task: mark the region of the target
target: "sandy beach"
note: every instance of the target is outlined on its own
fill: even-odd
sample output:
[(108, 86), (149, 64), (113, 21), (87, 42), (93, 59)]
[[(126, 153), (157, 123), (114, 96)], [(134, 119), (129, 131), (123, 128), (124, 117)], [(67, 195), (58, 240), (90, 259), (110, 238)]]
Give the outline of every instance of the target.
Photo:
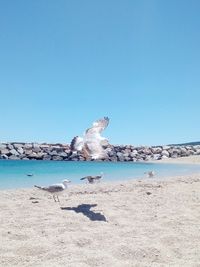
[[(141, 266), (200, 266), (200, 173), (184, 177), (170, 177), (164, 180), (150, 179), (77, 186), (72, 185), (60, 198), (61, 203), (55, 203), (50, 195), (36, 189), (25, 189), (1, 191), (0, 198), (0, 266), (65, 266), (69, 267), (108, 266), (118, 267)], [(189, 158), (170, 160), (170, 162), (200, 163), (200, 157), (191, 157)]]

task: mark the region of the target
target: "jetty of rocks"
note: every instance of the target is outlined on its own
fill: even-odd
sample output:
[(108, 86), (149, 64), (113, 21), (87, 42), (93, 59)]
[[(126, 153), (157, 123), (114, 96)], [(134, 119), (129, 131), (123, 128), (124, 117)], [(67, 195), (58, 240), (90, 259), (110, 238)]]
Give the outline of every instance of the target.
[[(158, 160), (168, 158), (173, 158), (184, 157), (192, 155), (200, 155), (200, 145), (192, 145), (178, 146), (174, 145), (156, 146), (140, 146), (136, 147), (132, 145), (109, 145), (104, 148), (107, 150), (107, 158), (103, 159), (103, 161), (129, 161), (136, 162), (141, 161)], [(53, 160), (60, 161), (58, 160), (71, 161), (81, 161), (90, 160), (92, 159), (87, 159), (80, 153), (72, 153), (68, 144), (48, 144), (44, 143), (40, 144), (36, 143), (23, 143), (12, 142), (8, 143), (0, 143), (0, 159), (19, 160)]]

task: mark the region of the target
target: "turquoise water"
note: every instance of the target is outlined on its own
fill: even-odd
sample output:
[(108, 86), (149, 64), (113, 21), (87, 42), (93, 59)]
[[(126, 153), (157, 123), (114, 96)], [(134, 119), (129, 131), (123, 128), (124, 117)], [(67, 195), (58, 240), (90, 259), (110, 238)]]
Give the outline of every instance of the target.
[[(200, 166), (196, 165), (171, 164), (151, 163), (118, 162), (78, 162), (68, 161), (70, 162), (62, 161), (28, 161), (0, 160), (0, 189), (23, 188), (28, 188), (33, 187), (34, 184), (42, 185), (46, 185), (59, 182), (65, 179), (70, 179), (74, 183), (82, 183), (79, 178), (89, 175), (99, 175), (102, 171), (104, 175), (103, 181), (124, 180), (138, 178), (144, 178), (146, 177), (144, 173), (146, 171), (154, 170), (157, 177), (163, 177), (171, 175), (180, 175), (200, 172)], [(28, 172), (34, 174), (31, 178), (27, 176)]]

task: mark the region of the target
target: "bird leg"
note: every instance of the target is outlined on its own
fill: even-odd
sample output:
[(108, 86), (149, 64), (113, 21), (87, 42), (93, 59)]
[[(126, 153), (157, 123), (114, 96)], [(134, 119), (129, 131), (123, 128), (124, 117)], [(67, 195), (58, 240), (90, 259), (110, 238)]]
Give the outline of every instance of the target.
[(60, 201), (58, 195), (57, 194), (57, 199), (59, 203)]
[(53, 198), (55, 202), (60, 202), (58, 195), (53, 195)]

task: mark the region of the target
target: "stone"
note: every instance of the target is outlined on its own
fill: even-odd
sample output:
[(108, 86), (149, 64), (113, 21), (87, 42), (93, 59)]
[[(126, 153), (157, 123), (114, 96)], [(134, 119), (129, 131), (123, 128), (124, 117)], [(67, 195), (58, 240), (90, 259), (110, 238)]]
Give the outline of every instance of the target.
[(38, 146), (34, 147), (33, 147), (32, 151), (37, 153), (40, 152), (41, 152), (41, 148)]
[(164, 159), (168, 159), (169, 157), (165, 155), (164, 155), (160, 158)]
[(23, 146), (23, 145), (18, 143), (13, 143), (13, 147), (16, 149), (24, 147)]
[(0, 159), (8, 159), (8, 156), (4, 154), (2, 155), (0, 155)]
[(40, 147), (42, 149), (48, 148), (47, 149), (49, 148), (49, 145), (46, 144), (41, 144)]
[(160, 147), (152, 147), (151, 149), (154, 154), (158, 154), (162, 152), (162, 148)]
[(11, 149), (10, 152), (13, 156), (14, 155), (18, 156), (19, 154), (15, 149)]
[[(70, 160), (72, 161), (78, 161), (78, 158), (75, 158), (75, 157)], [(90, 161), (89, 159), (88, 161)]]
[(173, 153), (171, 157), (174, 158), (178, 158), (178, 155), (175, 153)]
[(124, 161), (124, 157), (123, 156), (119, 156), (121, 157), (118, 157), (119, 162), (120, 161)]
[(112, 157), (110, 158), (112, 162), (117, 162), (117, 157)]
[(55, 150), (57, 153), (60, 152), (64, 152), (64, 148), (62, 147), (57, 146), (53, 146), (52, 148), (54, 152)]
[(64, 152), (60, 152), (62, 153), (59, 153), (59, 156), (64, 158), (68, 157), (68, 154)]
[(164, 145), (166, 146), (162, 146), (163, 151), (164, 150), (166, 150), (170, 149), (170, 146)]
[(8, 158), (11, 160), (20, 160), (20, 158), (19, 157), (15, 155), (12, 155)]
[(147, 155), (145, 159), (145, 161), (147, 161), (152, 160), (152, 159), (151, 155)]
[(9, 144), (8, 143), (7, 147), (10, 151), (11, 150), (14, 148), (13, 145)]
[(33, 153), (29, 154), (29, 158), (33, 159), (31, 158), (37, 158), (37, 154), (35, 152), (31, 152)]
[(138, 151), (134, 149), (130, 154), (131, 157), (133, 157), (138, 154)]
[(32, 146), (32, 148), (40, 148), (40, 145), (37, 143), (33, 143)]
[(143, 151), (144, 154), (147, 155), (151, 155), (152, 153), (151, 149), (149, 148), (144, 148)]
[(6, 154), (4, 155), (10, 154), (10, 153), (9, 149), (3, 149), (0, 151), (1, 153), (2, 154)]
[(7, 149), (7, 145), (5, 144), (0, 144), (0, 150)]
[(54, 156), (53, 155), (52, 160), (58, 161), (63, 160), (63, 158), (59, 156)]
[(23, 154), (24, 153), (24, 149), (23, 151), (22, 147), (20, 147), (16, 149), (19, 154)]
[(196, 155), (200, 155), (200, 149), (196, 149), (196, 153), (195, 151)]
[(24, 145), (24, 149), (32, 149), (33, 145), (32, 147), (32, 144), (28, 144), (28, 143)]
[(153, 156), (153, 160), (160, 160), (161, 159), (161, 155), (159, 154), (154, 154)]
[(53, 150), (54, 151), (49, 152), (49, 155), (54, 156), (58, 156), (58, 155), (57, 151)]
[(117, 152), (117, 157), (122, 157), (123, 155), (123, 153), (121, 152)]
[(169, 152), (167, 150), (163, 150), (161, 153), (161, 155), (167, 157), (168, 159), (169, 155)]
[(31, 150), (24, 150), (24, 154), (29, 155), (30, 155), (34, 152)]
[(51, 156), (49, 155), (44, 155), (43, 158), (43, 160), (51, 160)]

